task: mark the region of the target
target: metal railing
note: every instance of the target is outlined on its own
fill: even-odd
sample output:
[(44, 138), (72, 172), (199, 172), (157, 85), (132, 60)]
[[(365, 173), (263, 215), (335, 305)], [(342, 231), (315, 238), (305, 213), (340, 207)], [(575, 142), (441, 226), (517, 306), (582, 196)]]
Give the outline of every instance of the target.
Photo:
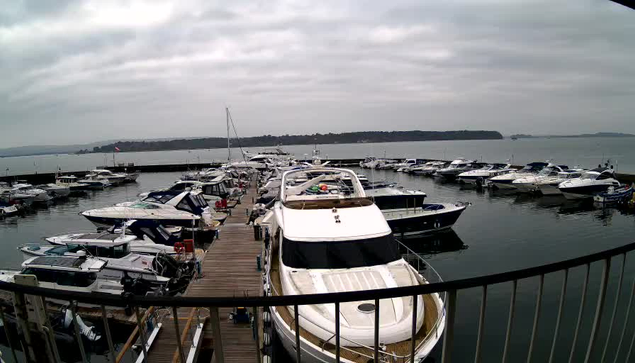
[[(0, 290), (14, 294), (15, 314), (19, 325), (24, 327), (22, 339), (12, 335), (12, 329), (5, 329), (14, 360), (19, 361), (16, 349), (23, 348), (27, 362), (37, 360), (33, 355), (34, 343), (28, 333), (28, 316), (24, 302), (25, 295), (42, 297), (42, 305), (53, 299), (83, 304), (95, 304), (100, 307), (111, 358), (116, 356), (108, 324), (107, 306), (131, 309), (136, 316), (136, 326), (140, 327), (142, 348), (146, 347), (147, 338), (141, 308), (162, 307), (171, 309), (176, 317), (176, 308), (187, 307), (209, 309), (211, 326), (214, 337), (216, 361), (223, 362), (223, 351), (220, 337), (222, 333), (218, 308), (223, 307), (253, 307), (255, 312), (259, 307), (282, 306), (293, 306), (296, 324), (296, 346), (301, 343), (299, 332), (297, 307), (303, 305), (334, 304), (336, 313), (342, 303), (357, 301), (374, 301), (378, 304), (379, 300), (403, 297), (413, 297), (429, 294), (448, 294), (445, 303), (446, 317), (441, 362), (451, 362), (452, 358), (456, 320), (456, 309), (460, 291), (475, 288), (481, 288), (481, 303), (476, 334), (476, 347), (475, 362), (481, 362), (483, 354), (483, 339), (487, 331), (485, 313), (489, 289), (493, 284), (512, 283), (502, 361), (510, 361), (510, 344), (515, 321), (518, 284), (520, 280), (538, 277), (539, 281), (527, 357), (528, 362), (534, 357), (537, 331), (541, 316), (545, 287), (544, 281), (546, 275), (558, 272), (564, 272), (560, 293), (557, 316), (552, 334), (549, 362), (554, 360), (556, 347), (560, 345), (563, 326), (562, 319), (570, 270), (576, 267), (585, 267), (586, 271), (576, 324), (572, 325), (574, 336), (569, 361), (573, 360), (576, 344), (581, 339), (583, 312), (588, 305), (587, 292), (592, 263), (600, 262), (603, 268), (584, 359), (587, 363), (601, 354), (602, 361), (606, 360), (613, 331), (621, 330), (614, 357), (615, 362), (625, 354), (625, 362), (631, 358), (635, 334), (628, 328), (635, 289), (634, 279), (623, 323), (615, 321), (625, 276), (626, 255), (635, 249), (635, 242), (623, 246), (580, 257), (535, 267), (478, 277), (405, 287), (323, 294), (284, 296), (212, 297), (144, 297), (72, 292), (0, 282)], [(616, 294), (609, 320), (603, 321), (611, 265), (614, 259), (622, 261), (617, 280)], [(45, 337), (46, 355), (49, 361), (59, 361), (55, 340), (48, 321), (43, 321), (41, 334)], [(335, 360), (339, 362), (342, 349), (338, 315), (336, 315), (335, 338)], [(83, 361), (87, 361), (87, 354), (84, 350), (75, 313), (73, 310), (74, 331), (81, 351)], [(378, 309), (375, 310), (375, 347), (379, 345), (379, 330)], [(177, 355), (178, 361), (184, 362), (185, 355), (182, 347)], [(601, 329), (609, 330), (604, 341), (599, 341)], [(179, 331), (178, 320), (169, 325), (174, 325), (178, 337), (183, 333)], [(0, 309), (1, 317), (4, 322), (6, 310), (5, 305)], [(297, 359), (302, 360), (301, 349), (297, 349)], [(379, 352), (375, 349), (375, 361), (379, 361)], [(260, 322), (255, 318), (256, 329)], [(412, 353), (415, 347), (413, 338)]]

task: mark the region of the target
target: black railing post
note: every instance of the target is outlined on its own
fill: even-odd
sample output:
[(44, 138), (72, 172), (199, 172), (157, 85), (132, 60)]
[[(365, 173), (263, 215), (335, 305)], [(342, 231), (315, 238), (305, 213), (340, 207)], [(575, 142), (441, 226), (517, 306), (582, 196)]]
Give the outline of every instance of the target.
[(117, 362), (116, 361), (116, 352), (112, 338), (111, 332), (109, 326), (109, 325), (106, 308), (104, 305), (101, 305), (102, 319), (109, 349), (111, 358), (113, 363)]
[(299, 313), (299, 307), (298, 305), (294, 305), (294, 318), (295, 330), (296, 352), (296, 362), (299, 363), (301, 362), (301, 348), (300, 344), (301, 338), (300, 334)]
[(540, 275), (539, 286), (537, 294), (536, 306), (535, 311), (533, 324), (531, 337), (530, 339), (530, 343), (527, 360), (527, 363), (531, 363), (531, 361), (535, 339), (537, 333), (537, 329), (541, 311), (542, 298), (544, 285), (544, 275)]
[(590, 362), (593, 354), (598, 333), (601, 323), (606, 294), (611, 263), (611, 259), (610, 257), (604, 260), (601, 284), (600, 285), (600, 290), (598, 294), (598, 301), (596, 307), (596, 311), (587, 350), (586, 356), (584, 362)]
[(556, 321), (556, 325), (554, 331), (554, 335), (551, 349), (549, 359), (549, 363), (553, 362), (553, 360), (555, 353), (561, 320), (564, 307), (568, 278), (568, 274), (569, 270), (565, 269), (563, 281), (561, 290), (560, 303), (559, 301), (558, 315)]
[(618, 344), (616, 351), (616, 354), (614, 359), (614, 363), (618, 363), (619, 354), (622, 346), (623, 341), (629, 321), (630, 315), (632, 309), (632, 305), (633, 299), (635, 295), (635, 278), (633, 281), (630, 297), (626, 310), (626, 315), (624, 319), (624, 323)]
[(447, 312), (446, 324), (445, 329), (443, 345), (442, 356), (442, 363), (450, 363), (452, 360), (452, 350), (454, 334), (454, 326), (456, 309), (457, 299), (457, 290), (450, 290), (448, 293), (448, 298), (446, 306)]
[[(134, 307), (136, 317), (137, 319), (137, 325), (141, 342), (142, 346), (143, 358), (142, 362), (148, 362), (147, 340), (146, 333), (142, 319), (141, 315), (140, 314), (138, 306)], [(146, 319), (148, 318), (150, 317), (146, 317)]]
[(340, 363), (340, 304), (339, 302), (335, 302), (335, 330), (336, 352), (336, 363)]
[(510, 303), (510, 308), (507, 327), (506, 335), (503, 354), (502, 363), (506, 363), (509, 351), (509, 345), (511, 340), (511, 336), (513, 328), (513, 323), (515, 310), (515, 306), (517, 290), (517, 280), (513, 280), (512, 291)]
[(412, 297), (413, 301), (413, 305), (411, 334), (412, 336), (411, 340), (410, 359), (411, 362), (415, 362), (416, 339), (417, 330), (418, 296), (419, 295), (415, 295)]
[(379, 342), (380, 310), (380, 301), (379, 299), (375, 299), (375, 310), (374, 333), (374, 362), (379, 362)]
[(479, 317), (479, 324), (477, 338), (475, 356), (475, 363), (481, 363), (481, 350), (484, 331), (485, 325), (485, 318), (487, 298), (487, 285), (482, 285), (482, 293), (480, 310)]
[(590, 264), (586, 264), (586, 268), (585, 279), (583, 285), (581, 297), (581, 301), (579, 310), (577, 320), (576, 326), (573, 339), (572, 346), (569, 359), (569, 363), (573, 363), (577, 340), (579, 334), (579, 330), (582, 323), (584, 309), (585, 307), (587, 291), (590, 273)]
[(608, 329), (606, 342), (603, 351), (602, 356), (600, 361), (604, 363), (611, 339), (612, 331), (621, 295), (621, 291), (622, 287), (626, 261), (626, 254), (623, 254), (623, 258), (619, 277), (617, 291), (616, 289), (615, 301), (609, 327)]
[(181, 363), (185, 363), (185, 358), (182, 345), (181, 338), (181, 333), (178, 320), (179, 320), (178, 314), (177, 307), (173, 306), (172, 309), (172, 313), (173, 321), (176, 335), (176, 339), (179, 361)]
[(218, 363), (224, 363), (224, 355), (220, 324), (220, 320), (218, 307), (212, 306), (210, 309), (210, 321), (212, 329), (213, 336), (214, 342), (214, 351), (215, 361)]
[(4, 307), (0, 305), (0, 319), (3, 322), (5, 329), (4, 329), (8, 344), (11, 351), (14, 362), (18, 363), (19, 362), (17, 356), (14, 346), (13, 347), (14, 338), (10, 328), (10, 326), (5, 319), (4, 311)]
[(78, 322), (77, 321), (77, 302), (71, 302), (71, 312), (74, 328), (75, 338), (78, 344), (83, 363), (87, 363), (88, 360), (83, 341)]

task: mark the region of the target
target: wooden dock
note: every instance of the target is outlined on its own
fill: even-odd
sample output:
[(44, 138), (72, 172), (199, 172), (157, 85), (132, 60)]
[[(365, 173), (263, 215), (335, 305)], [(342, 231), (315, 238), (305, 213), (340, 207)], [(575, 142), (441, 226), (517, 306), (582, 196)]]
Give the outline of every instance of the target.
[[(262, 291), (262, 283), (261, 272), (257, 270), (257, 257), (261, 252), (262, 246), (260, 241), (254, 240), (253, 227), (246, 225), (249, 217), (245, 211), (251, 212), (256, 192), (253, 185), (242, 199), (242, 203), (237, 205), (220, 230), (219, 238), (212, 243), (205, 255), (202, 265), (202, 277), (192, 282), (185, 293), (185, 296), (196, 297), (260, 296)], [(251, 326), (247, 324), (235, 324), (228, 319), (231, 308), (219, 308), (220, 324), (225, 363), (244, 362), (255, 363), (259, 362), (259, 353)], [(179, 362), (175, 339), (176, 333), (172, 316), (164, 321), (163, 327), (149, 353), (149, 362)], [(211, 325), (208, 318), (203, 331), (201, 350), (212, 350), (214, 345)], [(192, 309), (184, 308), (178, 310), (179, 326), (182, 334)], [(204, 310), (200, 313), (203, 318), (209, 317), (209, 311)], [(187, 356), (190, 340), (183, 347)]]

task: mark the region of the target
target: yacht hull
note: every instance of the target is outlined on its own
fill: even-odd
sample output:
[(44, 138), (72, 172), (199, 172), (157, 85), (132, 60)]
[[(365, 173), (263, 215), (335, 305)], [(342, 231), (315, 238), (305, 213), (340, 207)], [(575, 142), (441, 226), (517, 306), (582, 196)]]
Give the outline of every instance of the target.
[(382, 211), (395, 236), (404, 238), (413, 237), (440, 232), (451, 228), (457, 221), (466, 208), (465, 205), (458, 206), (451, 204), (442, 209), (437, 211), (420, 211), (414, 212), (410, 210), (390, 210)]
[[(86, 218), (91, 222), (97, 227), (111, 227), (114, 225), (119, 225), (127, 221), (131, 218), (122, 218), (112, 217), (96, 216), (82, 215)], [(171, 219), (149, 218), (142, 218), (136, 217), (133, 219), (147, 219), (154, 220), (164, 226), (176, 226), (192, 228), (192, 219)]]
[(574, 187), (570, 187), (558, 188), (567, 199), (588, 199), (593, 198), (594, 195), (601, 193), (606, 192), (610, 186), (608, 185), (590, 185), (586, 186)]
[(562, 195), (562, 193), (558, 187), (557, 185), (543, 184), (542, 184), (538, 186), (538, 188), (542, 194), (543, 195)]

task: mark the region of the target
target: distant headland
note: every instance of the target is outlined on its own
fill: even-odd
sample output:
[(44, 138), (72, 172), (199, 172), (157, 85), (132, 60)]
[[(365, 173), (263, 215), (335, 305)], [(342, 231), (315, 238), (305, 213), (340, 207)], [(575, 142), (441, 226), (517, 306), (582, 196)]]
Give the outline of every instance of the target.
[(591, 134), (567, 135), (540, 135), (518, 134), (510, 135), (510, 138), (514, 139), (533, 138), (582, 138), (605, 137), (635, 137), (635, 134), (622, 133), (608, 132), (599, 132)]
[[(281, 145), (341, 144), (354, 143), (370, 143), (393, 142), (422, 141), (467, 140), (496, 140), (503, 139), (502, 134), (496, 131), (477, 130), (437, 131), (426, 131), (415, 130), (411, 131), (369, 131), (359, 132), (300, 135), (286, 135), (276, 136), (268, 135), (231, 139), (232, 147), (263, 147)], [(117, 150), (121, 152), (155, 151), (227, 148), (227, 139), (220, 137), (207, 138), (143, 141), (120, 141), (79, 151), (79, 153), (108, 153)]]

